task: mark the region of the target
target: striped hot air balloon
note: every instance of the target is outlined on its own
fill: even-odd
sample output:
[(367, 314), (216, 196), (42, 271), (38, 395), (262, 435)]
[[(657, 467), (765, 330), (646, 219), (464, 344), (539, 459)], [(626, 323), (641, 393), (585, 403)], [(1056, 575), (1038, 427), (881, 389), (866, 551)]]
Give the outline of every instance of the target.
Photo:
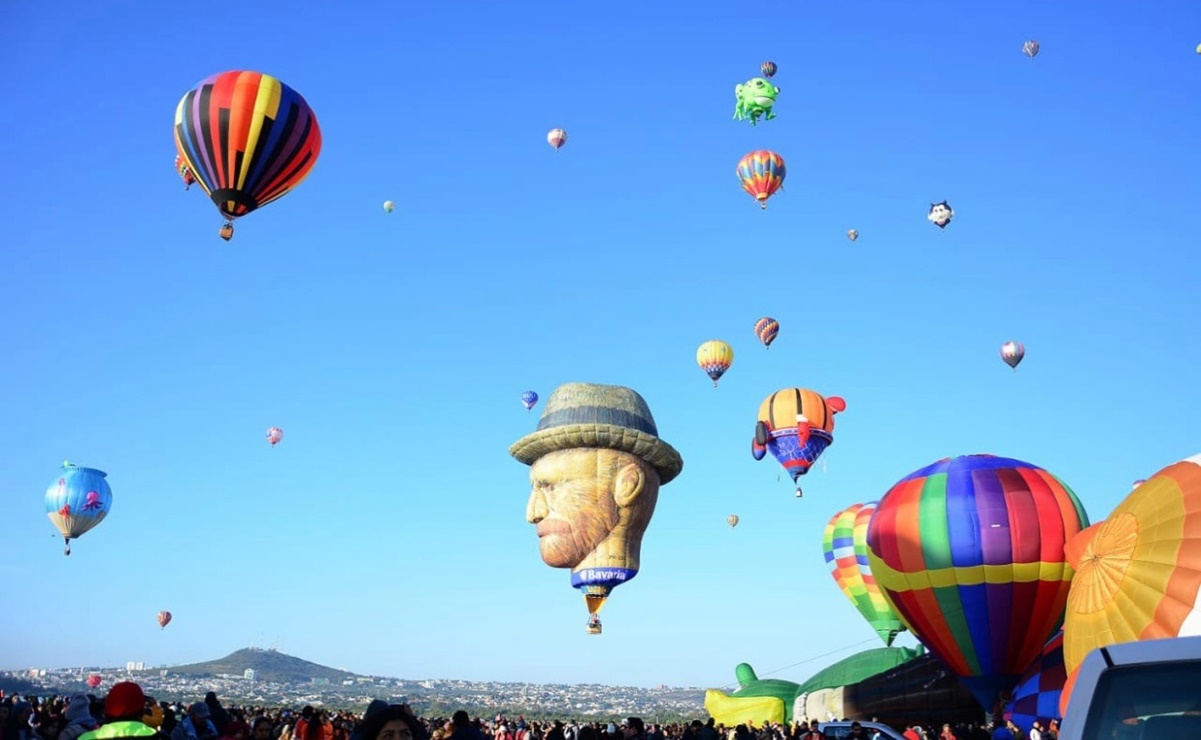
[(999, 693), (1012, 687), (1061, 624), (1073, 571), (1064, 554), (1064, 544), (1088, 525), (1087, 515), (1074, 493), (1053, 474), (1031, 463), (990, 455), (971, 455), (941, 460), (904, 477), (883, 496), (868, 528), (870, 570), (907, 627), (969, 687), (986, 711), (993, 712)]
[(739, 161), (736, 172), (743, 189), (760, 203), (762, 209), (766, 209), (768, 199), (781, 189), (786, 176), (786, 166), (783, 158), (777, 153), (766, 150), (757, 150), (747, 154)]
[(867, 531), (870, 520), (876, 509), (876, 502), (853, 505), (835, 514), (828, 523), (823, 533), (823, 549), (825, 560), (836, 583), (855, 607), (874, 629), (887, 646), (891, 646), (897, 634), (906, 629), (885, 598), (871, 572), (867, 552)]
[(1066, 679), (1063, 644), (1064, 640), (1063, 630), (1059, 630), (1044, 646), (1040, 653), (1019, 680), (1003, 712), (1004, 718), (1012, 720), (1018, 727), (1025, 731), (1030, 729), (1034, 721), (1040, 721), (1045, 727), (1050, 721), (1062, 717), (1059, 708), (1060, 698)]
[(771, 317), (762, 317), (756, 323), (754, 327), (754, 332), (756, 336), (763, 344), (765, 349), (769, 349), (771, 344), (774, 342), (779, 332), (780, 325), (778, 321)]
[(773, 77), (779, 69), (776, 63), (772, 61), (764, 61), (761, 65), (761, 72), (762, 76), (769, 79)]
[(697, 364), (708, 376), (713, 382), (714, 387), (718, 387), (718, 381), (730, 368), (734, 360), (734, 353), (732, 347), (723, 341), (717, 340), (710, 340), (705, 342), (698, 348), (696, 358)]

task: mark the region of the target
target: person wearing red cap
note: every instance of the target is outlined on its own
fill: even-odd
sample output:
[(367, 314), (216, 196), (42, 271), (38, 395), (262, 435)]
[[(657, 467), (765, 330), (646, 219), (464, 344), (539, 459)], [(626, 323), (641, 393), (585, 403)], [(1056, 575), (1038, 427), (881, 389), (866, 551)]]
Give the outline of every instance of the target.
[(150, 737), (156, 735), (156, 730), (141, 721), (146, 710), (144, 693), (138, 683), (126, 681), (115, 684), (109, 691), (104, 702), (105, 723), (95, 730), (80, 735), (79, 740), (112, 740), (118, 738), (137, 738)]

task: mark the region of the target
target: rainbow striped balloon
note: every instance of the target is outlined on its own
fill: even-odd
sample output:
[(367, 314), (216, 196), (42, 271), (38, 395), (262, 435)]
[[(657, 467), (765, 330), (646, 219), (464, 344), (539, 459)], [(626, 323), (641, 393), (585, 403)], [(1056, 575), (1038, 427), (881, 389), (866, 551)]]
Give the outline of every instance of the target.
[(824, 557), (835, 581), (854, 606), (872, 626), (887, 646), (891, 645), (897, 634), (906, 629), (882, 593), (871, 571), (868, 559), (867, 536), (869, 522), (876, 509), (877, 502), (855, 504), (834, 515), (825, 528), (823, 539)]
[(758, 201), (764, 210), (767, 206), (767, 200), (781, 188), (787, 173), (786, 165), (783, 158), (777, 153), (767, 150), (757, 150), (747, 154), (739, 161), (736, 172), (744, 190)]
[(1062, 622), (1073, 570), (1065, 557), (1064, 544), (1088, 525), (1087, 515), (1074, 493), (1053, 474), (1027, 462), (989, 455), (971, 455), (938, 461), (903, 478), (884, 495), (870, 523), (867, 536), (871, 571), (908, 628), (966, 683), (986, 711), (993, 711), (999, 692), (1012, 688)]

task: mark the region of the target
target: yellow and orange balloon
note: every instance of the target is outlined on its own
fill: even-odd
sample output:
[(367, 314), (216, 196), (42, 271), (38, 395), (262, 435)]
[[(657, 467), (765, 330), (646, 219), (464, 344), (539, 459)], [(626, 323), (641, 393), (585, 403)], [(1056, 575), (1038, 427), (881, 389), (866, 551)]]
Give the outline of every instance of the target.
[(698, 348), (696, 358), (697, 364), (708, 376), (713, 382), (716, 389), (719, 379), (731, 368), (734, 358), (734, 352), (730, 345), (720, 340), (710, 340), (705, 342)]

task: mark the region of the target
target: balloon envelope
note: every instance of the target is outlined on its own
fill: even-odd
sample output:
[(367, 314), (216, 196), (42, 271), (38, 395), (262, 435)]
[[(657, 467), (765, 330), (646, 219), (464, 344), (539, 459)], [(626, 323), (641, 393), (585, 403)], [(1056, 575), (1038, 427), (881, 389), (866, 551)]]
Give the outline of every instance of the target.
[(168, 611), (160, 611), (157, 616), (157, 621), (160, 627), (163, 628), (169, 624), (172, 619), (172, 614)]
[(786, 176), (786, 165), (780, 154), (767, 150), (758, 150), (746, 154), (738, 163), (736, 173), (744, 190), (759, 202), (764, 210), (767, 206), (767, 200), (781, 188)]
[(78, 538), (102, 522), (112, 507), (112, 492), (103, 471), (64, 463), (62, 470), (46, 489), (45, 502), (47, 515), (67, 543), (67, 554), (69, 554), (70, 539)]
[(727, 522), (731, 528), (736, 527), (739, 522), (739, 518), (738, 515), (732, 514), (727, 517)]
[(718, 381), (730, 368), (734, 359), (734, 353), (729, 344), (719, 340), (710, 340), (703, 343), (697, 350), (696, 359), (698, 366), (704, 371), (717, 387)]
[[(1069, 675), (1074, 673), (1085, 656), (1094, 649), (1117, 643), (1201, 634), (1201, 455), (1196, 455), (1162, 469), (1128, 494), (1107, 519), (1078, 535), (1069, 544), (1068, 553), (1077, 572), (1071, 586), (1064, 624), (1064, 657)], [(1065, 706), (1069, 691), (1060, 699)]]
[(561, 148), (566, 143), (568, 136), (566, 131), (560, 128), (554, 128), (548, 132), (547, 137), (546, 136), (548, 144), (557, 150)]
[(825, 560), (835, 581), (844, 594), (888, 646), (905, 627), (884, 596), (871, 572), (867, 551), (867, 531), (870, 520), (876, 509), (876, 501), (865, 504), (855, 504), (835, 514), (828, 523), (823, 534), (823, 549)]
[(1066, 679), (1063, 650), (1064, 636), (1060, 629), (1044, 646), (1041, 652), (1019, 680), (1004, 710), (1005, 719), (1010, 719), (1022, 730), (1028, 732), (1034, 721), (1039, 721), (1045, 727), (1051, 720), (1060, 718), (1059, 701)]
[(266, 439), (273, 447), (282, 440), (284, 433), (282, 429), (278, 427), (268, 427), (266, 434)]
[(86, 683), (89, 687), (94, 689), (100, 686), (102, 679), (100, 675), (96, 674), (92, 674), (88, 676)]
[(309, 175), (321, 151), (322, 137), (314, 112), (299, 93), (272, 76), (252, 71), (228, 71), (208, 77), (183, 96), (177, 105), (174, 130), (177, 151), (201, 187), (210, 197), (222, 215), (231, 220), (245, 215), (286, 195)]
[(765, 348), (769, 348), (776, 338), (779, 332), (780, 325), (773, 317), (762, 317), (756, 323), (754, 327), (754, 332), (756, 336), (763, 344)]
[(383, 203), (383, 208), (386, 213), (392, 213), (395, 209), (395, 202), (388, 200)]
[(998, 693), (1012, 687), (1060, 625), (1073, 572), (1064, 553), (1065, 543), (1088, 525), (1087, 515), (1073, 492), (1061, 480), (1042, 468), (1023, 461), (989, 455), (971, 455), (938, 461), (905, 477), (884, 494), (868, 528), (870, 569), (907, 627), (968, 686), (986, 711), (993, 711)]
[(761, 72), (762, 76), (770, 79), (778, 71), (778, 67), (776, 63), (772, 61), (766, 61), (761, 64)]
[(794, 482), (804, 475), (833, 441), (834, 415), (846, 410), (846, 403), (842, 398), (833, 396), (826, 398), (814, 391), (803, 388), (787, 388), (774, 392), (761, 403), (752, 444), (752, 454), (755, 460), (761, 460), (769, 450), (773, 456), (789, 473)]
[(1004, 343), (1001, 347), (1000, 352), (1000, 356), (1005, 363), (1010, 367), (1015, 370), (1018, 365), (1023, 360), (1025, 352), (1023, 343), (1010, 341)]
[(522, 393), (520, 399), (522, 404), (527, 410), (531, 410), (535, 406), (539, 399), (538, 394), (531, 390)]

